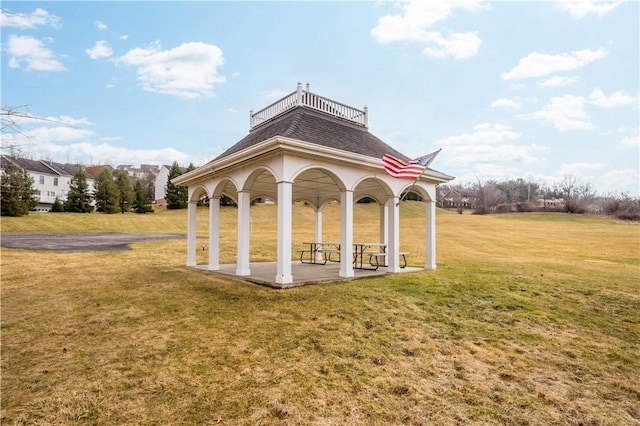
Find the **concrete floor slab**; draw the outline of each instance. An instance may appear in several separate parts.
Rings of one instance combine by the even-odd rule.
[[[331,262],[324,265],[318,264],[303,264],[296,260],[292,264],[292,269],[293,283],[284,285],[277,283],[275,279],[277,268],[276,262],[255,262],[250,264],[251,276],[236,276],[236,264],[228,264],[220,265],[220,270],[216,271],[208,271],[208,265],[200,265],[196,266],[197,269],[228,276],[247,281],[276,288],[286,288],[328,282],[333,282],[365,278],[389,274],[386,267],[381,267],[376,270],[358,269],[354,269],[354,278],[344,278],[339,276],[339,264]],[[401,269],[401,273],[420,271],[424,268],[408,267]]]

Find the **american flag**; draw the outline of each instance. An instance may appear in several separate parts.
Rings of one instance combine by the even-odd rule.
[[[418,179],[442,149],[437,150],[437,151],[409,161],[404,161],[387,154],[384,155],[382,159],[383,167],[388,174],[396,178],[407,179]]]

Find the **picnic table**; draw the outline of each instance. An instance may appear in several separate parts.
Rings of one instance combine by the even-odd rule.
[[[386,251],[387,244],[367,242],[368,243],[354,243],[354,269],[369,269],[376,270],[381,266],[385,266],[384,260],[387,254]],[[364,263],[365,256],[368,256],[368,262]]]
[[[356,269],[363,269],[376,270],[381,266],[386,266],[387,244],[383,243],[367,242],[363,243],[353,243],[353,267]],[[340,242],[305,242],[302,244],[309,247],[299,251],[301,263],[325,265],[328,262],[340,262]],[[403,262],[400,266],[402,268],[406,267],[407,263],[406,258],[407,252],[400,252],[399,254]],[[337,258],[332,256],[337,255]]]
[[[325,265],[328,261],[333,262],[339,262],[340,248],[340,243],[336,242],[305,242],[302,244],[308,246],[308,249],[299,250],[300,254],[300,263],[318,264]],[[331,257],[336,254],[339,258],[335,259]]]

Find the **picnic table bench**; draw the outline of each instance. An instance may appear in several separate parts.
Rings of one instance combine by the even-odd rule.
[[[381,266],[387,266],[385,261],[387,254],[386,249],[387,245],[383,243],[354,243],[353,258],[353,264],[355,269],[369,269],[376,270]],[[316,264],[324,265],[328,262],[340,262],[340,244],[336,242],[305,242],[304,245],[309,245],[308,249],[299,250],[301,263]],[[405,268],[407,264],[406,256],[409,252],[400,252],[399,255],[402,260],[401,268]],[[338,254],[337,260],[331,257]],[[367,262],[363,259],[368,257]]]

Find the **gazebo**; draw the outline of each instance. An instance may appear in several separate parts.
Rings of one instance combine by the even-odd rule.
[[[250,259],[250,201],[259,198],[269,199],[277,204],[277,257],[272,285],[280,288],[293,286],[292,263],[297,262],[292,255],[292,206],[295,201],[303,201],[315,211],[315,242],[322,242],[322,210],[331,202],[340,202],[339,268],[336,279],[351,279],[355,274],[353,227],[355,202],[367,197],[380,205],[380,246],[384,253],[380,261],[387,273],[401,273],[400,230],[400,199],[406,191],[416,192],[425,203],[425,269],[436,269],[436,238],[435,219],[436,185],[453,180],[453,177],[426,167],[416,179],[404,179],[391,176],[383,166],[382,158],[386,155],[407,163],[412,161],[369,132],[367,108],[360,110],[310,92],[308,83],[305,91],[299,82],[296,90],[257,112],[250,111],[250,133],[210,162],[172,180],[174,184],[188,187],[187,266],[196,267],[196,203],[206,195],[209,201],[209,254],[207,270],[220,271],[220,200],[223,195],[230,198],[237,204],[238,220],[236,277],[249,277],[253,274]]]

